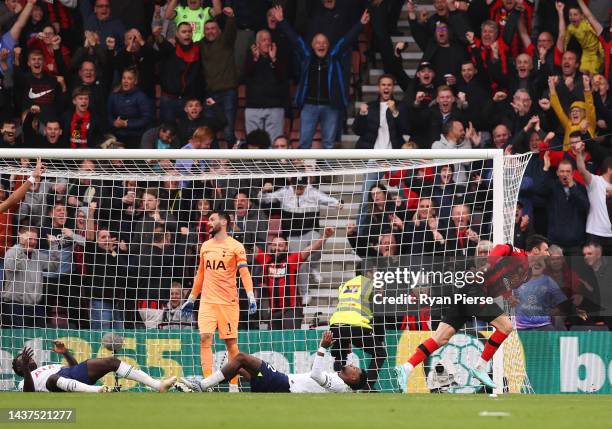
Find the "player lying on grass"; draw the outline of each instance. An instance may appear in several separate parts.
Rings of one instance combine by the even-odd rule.
[[[452,305],[446,310],[442,320],[431,338],[420,344],[413,355],[402,365],[396,366],[397,381],[402,392],[406,393],[408,378],[413,369],[419,364],[424,361],[437,349],[447,344],[453,335],[467,322],[475,318],[489,323],[496,329],[488,339],[476,366],[470,369],[470,374],[488,387],[495,388],[495,384],[488,374],[488,368],[489,362],[504,340],[509,336],[513,329],[512,322],[497,303],[483,304],[469,304],[459,303]],[[465,291],[475,296],[483,296],[495,298],[499,296],[507,296],[512,290],[521,286],[530,276],[527,257],[540,257],[549,256],[548,241],[545,237],[536,234],[528,238],[526,245],[526,251],[517,249],[510,245],[498,245],[491,249],[484,271],[484,284],[472,287]]]
[[[200,391],[205,391],[217,385],[225,380],[229,380],[239,374],[250,381],[251,392],[265,393],[344,393],[358,390],[366,387],[366,371],[352,365],[347,365],[337,372],[324,372],[326,349],[333,343],[333,334],[328,330],[324,334],[312,365],[311,373],[293,374],[286,374],[279,372],[268,363],[258,358],[241,352],[219,370],[203,380],[194,382],[183,378],[182,381],[193,390]]]
[[[165,392],[176,383],[176,376],[163,380],[158,380],[151,377],[147,374],[113,357],[91,359],[78,363],[61,341],[55,339],[52,351],[63,355],[68,363],[68,367],[57,364],[53,364],[39,367],[33,359],[33,350],[27,346],[13,359],[12,366],[14,373],[23,378],[19,385],[19,390],[26,392],[79,392],[98,393],[110,391],[110,387],[94,385],[98,380],[109,373],[114,372],[120,377],[139,382],[159,392]]]

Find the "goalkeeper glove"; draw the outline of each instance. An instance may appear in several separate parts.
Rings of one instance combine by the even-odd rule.
[[[181,307],[181,312],[183,317],[186,318],[191,318],[192,316],[194,305],[195,299],[191,294]]]
[[[252,291],[247,294],[249,302],[249,304],[248,311],[249,315],[254,315],[257,311],[257,305],[255,297]]]

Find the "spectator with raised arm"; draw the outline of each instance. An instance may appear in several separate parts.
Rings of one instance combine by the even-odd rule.
[[[287,34],[299,58],[300,68],[300,76],[295,101],[297,105],[301,110],[300,135],[300,148],[305,149],[311,148],[317,125],[321,127],[322,146],[328,150],[334,147],[338,131],[339,119],[348,104],[347,85],[345,81],[342,66],[345,56],[349,55],[353,43],[357,38],[362,29],[369,21],[369,13],[365,10],[359,22],[354,25],[350,31],[332,47],[326,35],[319,33],[313,38],[309,48],[305,40],[298,35],[285,20],[282,7],[278,6],[274,8],[274,17],[279,23],[281,30]]]
[[[63,45],[61,37],[57,34],[54,25],[48,24],[42,28],[42,32],[37,34],[34,38],[29,39],[27,47],[30,50],[39,50],[43,53],[44,61],[44,70],[51,75],[65,77],[67,74],[67,70],[70,60],[69,50]]]
[[[116,51],[115,56],[111,55],[111,61],[115,72],[120,73],[124,70],[129,69],[134,69],[138,71],[139,81],[140,88],[152,99],[155,95],[155,60],[156,54],[151,44],[146,42],[139,30],[132,28],[125,33],[124,38],[124,46]]]
[[[353,125],[353,130],[359,137],[355,148],[362,149],[400,149],[404,142],[403,134],[408,134],[408,115],[403,103],[396,101],[393,96],[395,81],[392,75],[383,74],[378,79],[378,99],[370,102],[361,104]]]
[[[574,169],[571,162],[563,159],[558,165],[555,179],[550,168],[550,158],[545,154],[544,159],[544,169],[548,174],[536,190],[537,193],[548,199],[548,237],[552,243],[561,246],[567,256],[580,255],[581,247],[586,242],[586,235],[585,226],[590,205],[585,187],[575,181],[573,175]]]
[[[328,238],[334,235],[335,229],[328,227],[318,239],[314,240],[302,250],[291,252],[285,239],[279,236],[272,239],[264,252],[260,248],[254,260],[263,267],[262,296],[268,300],[269,317],[271,329],[300,329],[303,321],[303,306],[307,304],[303,302],[304,296],[297,283],[297,273],[301,265],[308,260],[313,252],[317,252],[321,250]]]
[[[196,130],[201,127],[208,127],[214,134],[221,130],[228,124],[224,113],[221,107],[211,98],[206,98],[205,107],[198,97],[194,96],[190,96],[185,98],[184,111],[185,115],[177,120],[177,125],[178,137],[183,145],[187,144]],[[215,138],[212,144],[212,148],[218,149],[218,143]]]
[[[193,41],[198,42],[206,37],[204,29],[206,23],[212,20],[222,13],[222,0],[212,0],[212,7],[202,7],[202,0],[187,0],[185,4],[178,4],[180,0],[169,0],[166,5],[164,19],[173,20],[177,26],[182,23],[187,23],[192,27],[193,33]]]
[[[83,20],[84,29],[89,31],[96,32],[99,36],[101,45],[106,48],[109,43],[116,43],[116,47],[122,47],[123,43],[123,37],[125,33],[125,25],[119,20],[112,16],[111,4],[111,0],[80,0],[79,4],[80,10]]]
[[[533,58],[534,62],[538,61],[536,69],[542,71],[542,79],[545,79],[548,75],[553,74],[557,68],[561,66],[562,57],[565,50],[565,37],[566,27],[563,13],[564,13],[565,4],[557,0],[555,4],[558,20],[558,33],[556,43],[553,39],[553,34],[547,31],[540,32],[537,38],[536,46],[532,42],[531,37],[523,21],[519,21],[519,32],[524,48],[525,52]]]
[[[612,157],[607,157],[600,168],[601,174],[597,175],[588,170],[585,161],[585,147],[584,143],[580,143],[575,150],[577,168],[584,179],[590,204],[589,212],[587,217],[586,230],[589,240],[597,242],[601,244],[603,250],[603,254],[607,256],[612,256],[612,227],[611,218],[606,202],[612,194]]]
[[[279,56],[277,45],[273,42],[270,32],[266,30],[260,30],[256,35],[255,43],[246,57],[244,74],[246,82],[246,95],[245,124],[247,134],[256,129],[262,129],[266,131],[272,140],[283,134],[284,130],[285,108],[289,103],[288,58]]]
[[[208,21],[204,26],[205,38],[199,42],[201,62],[206,82],[207,95],[216,101],[224,111],[227,122],[224,129],[224,137],[228,147],[233,147],[236,142],[235,127],[237,108],[237,97],[238,77],[234,55],[235,51],[234,47],[236,40],[236,23],[233,8],[225,7],[222,12],[226,17],[225,27],[222,32],[220,25],[217,20]]]
[[[273,192],[272,183],[266,182],[258,197],[264,205],[276,202],[280,203],[282,211],[282,223],[283,235],[287,238],[289,252],[300,251],[312,241],[321,238],[318,232],[321,206],[331,207],[341,209],[343,205],[341,201],[322,192],[317,188],[309,184],[307,176],[295,178],[290,185]],[[316,252],[309,259],[310,263],[300,269],[298,283],[302,292],[302,296],[307,300],[309,283],[308,276],[312,275],[317,284],[322,281],[319,267],[314,265],[321,260],[321,252]]]
[[[417,92],[416,97],[411,110],[411,123],[413,127],[412,137],[422,149],[430,148],[433,142],[437,140],[442,133],[442,129],[444,124],[452,120],[457,120],[463,123],[467,122],[464,110],[459,107],[464,107],[465,98],[458,100],[449,86],[444,85],[437,87],[437,93],[434,104],[426,102],[426,94],[423,92]]]
[[[591,26],[594,32],[598,37],[603,48],[604,56],[603,60],[604,64],[604,72],[608,82],[612,82],[611,66],[612,50],[612,31],[609,30],[612,28],[612,14],[609,8],[608,12],[609,18],[608,17],[609,23],[607,29],[601,24],[586,5],[584,0],[577,0],[577,3],[585,17]]]
[[[203,72],[200,57],[200,45],[193,42],[193,29],[188,23],[180,23],[177,27],[174,45],[161,35],[161,26],[154,29],[155,46],[158,52],[159,81],[161,89],[160,104],[160,120],[164,122],[173,122],[180,116],[185,104],[186,97],[194,97],[203,98],[205,86]]]
[[[582,51],[582,55],[580,59],[580,71],[592,75],[600,72],[603,65],[603,50],[598,38],[598,34],[596,30],[585,16],[582,11],[585,7],[584,3],[578,7],[569,7],[569,24],[567,27],[565,37],[565,48],[567,49],[570,38],[575,38],[581,46]]]
[[[548,80],[551,106],[555,113],[564,130],[563,149],[569,150],[569,137],[572,132],[579,131],[588,131],[591,137],[595,137],[596,126],[597,120],[592,91],[591,90],[590,77],[583,74],[582,78],[584,90],[584,102],[580,101],[575,101],[571,104],[568,115],[562,106],[557,93],[557,85],[560,79],[556,76],[551,76]]]

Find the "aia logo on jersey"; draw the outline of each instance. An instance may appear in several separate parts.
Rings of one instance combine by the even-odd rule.
[[[221,270],[221,269],[225,271],[227,270],[227,269],[223,261],[223,260],[218,261],[212,260],[214,261],[207,260],[206,263],[206,269]]]

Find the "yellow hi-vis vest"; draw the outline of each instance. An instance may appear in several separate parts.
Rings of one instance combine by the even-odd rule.
[[[363,327],[371,329],[372,313],[370,305],[370,296],[373,290],[373,284],[369,278],[362,276],[358,276],[347,281],[339,287],[339,300],[335,311],[329,321],[330,325],[337,324],[344,324]]]

